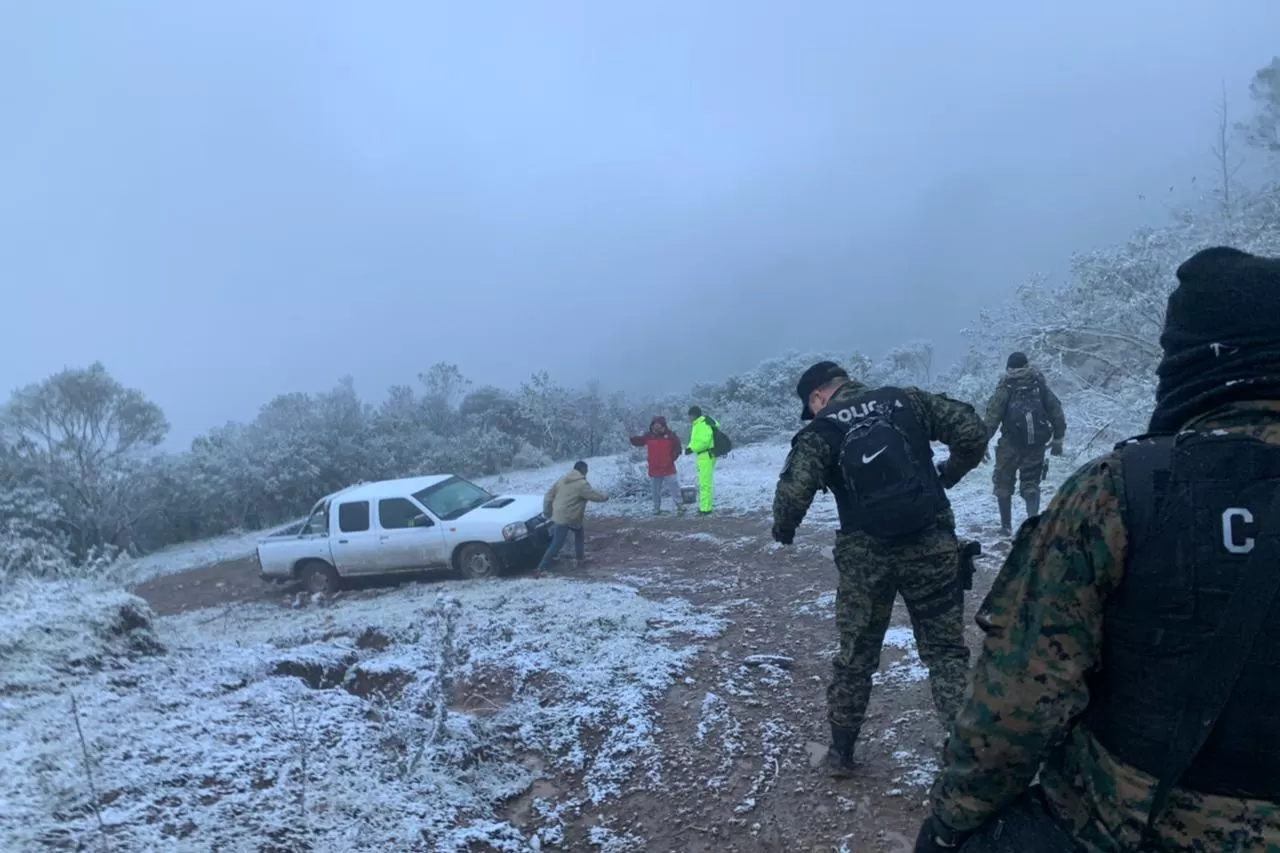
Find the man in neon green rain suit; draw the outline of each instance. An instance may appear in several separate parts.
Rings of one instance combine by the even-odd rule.
[[[713,502],[715,458],[712,452],[715,442],[713,426],[714,421],[706,416],[698,406],[692,406],[687,413],[692,423],[689,443],[686,454],[696,454],[699,500],[699,514],[703,516],[712,514]]]

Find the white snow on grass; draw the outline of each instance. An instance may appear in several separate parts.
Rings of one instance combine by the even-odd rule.
[[[5,774],[0,782],[0,849],[96,849],[104,832],[111,850],[258,850],[363,851],[404,850],[461,851],[477,841],[503,851],[535,849],[564,836],[559,817],[585,800],[605,801],[627,788],[661,786],[653,705],[693,660],[700,640],[718,635],[725,623],[680,600],[650,601],[624,585],[541,579],[409,586],[389,594],[341,600],[327,607],[288,611],[259,604],[214,617],[200,612],[152,620],[144,602],[121,593],[90,593],[85,585],[41,585],[0,603],[0,653],[5,661],[0,713]],[[528,789],[545,766],[548,775],[575,787],[535,801],[534,827],[513,825],[501,806]],[[82,747],[70,706],[73,690],[85,743]],[[142,619],[120,619],[121,611],[141,613]]]
[[[241,531],[202,541],[171,546],[141,557],[128,560],[120,567],[118,576],[132,584],[141,583],[159,576],[175,574],[216,564],[248,557],[256,551],[258,541],[290,527],[287,525],[260,531],[246,532]]]

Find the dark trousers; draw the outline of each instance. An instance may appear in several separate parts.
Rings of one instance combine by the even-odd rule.
[[[538,565],[538,571],[545,571],[551,562],[559,553],[565,544],[571,530],[574,536],[575,557],[579,560],[584,559],[584,531],[582,527],[573,527],[554,523],[550,545]]]

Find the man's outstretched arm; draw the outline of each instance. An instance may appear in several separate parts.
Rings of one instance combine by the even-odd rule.
[[[804,518],[816,493],[824,487],[825,475],[830,463],[832,451],[828,442],[812,428],[799,433],[792,441],[792,446],[776,486],[773,506],[774,532],[794,533]]]

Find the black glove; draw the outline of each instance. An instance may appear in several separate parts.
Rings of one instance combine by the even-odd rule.
[[[1054,456],[1062,456],[1064,452],[1063,447],[1063,443],[1060,441],[1053,441],[1050,446],[1050,453]]]
[[[795,530],[791,529],[785,529],[774,523],[772,530],[772,536],[775,541],[783,545],[792,545],[795,535]]]
[[[960,832],[947,826],[935,816],[931,815],[923,824],[917,837],[914,848],[914,853],[946,853],[958,850],[972,833],[968,832]]]
[[[944,488],[949,489],[956,485],[958,481],[949,474],[947,469],[949,460],[945,460],[936,464],[936,470],[939,478]]]

